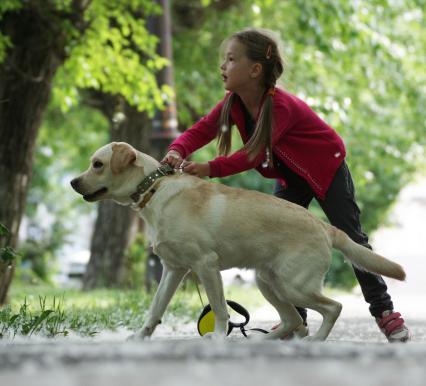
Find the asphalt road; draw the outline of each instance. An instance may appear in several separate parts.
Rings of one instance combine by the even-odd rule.
[[[426,385],[426,320],[410,320],[410,327],[413,333],[413,340],[407,344],[388,344],[370,319],[340,318],[327,342],[311,343],[301,341],[285,342],[262,342],[246,339],[237,334],[226,342],[216,342],[204,340],[195,335],[192,327],[172,334],[166,329],[150,341],[126,342],[121,335],[109,340],[71,339],[40,341],[31,340],[5,341],[0,342],[0,385],[95,386],[99,385],[200,386],[254,385],[258,386],[293,385],[339,386],[346,385],[366,386],[393,385],[422,386]],[[314,320],[310,329],[315,330],[319,322]],[[268,327],[271,323],[263,322],[260,327]]]

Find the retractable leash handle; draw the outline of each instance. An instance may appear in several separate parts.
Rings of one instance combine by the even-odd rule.
[[[228,329],[227,336],[231,333],[234,328],[239,328],[242,334],[247,338],[246,331],[252,330],[257,331],[264,333],[269,333],[262,329],[256,328],[247,330],[244,328],[248,323],[250,319],[250,316],[247,310],[242,306],[236,302],[230,300],[226,300],[229,307],[244,317],[245,321],[240,323],[236,323],[229,320],[228,325]],[[214,313],[211,308],[210,303],[204,307],[204,308],[198,320],[197,327],[198,331],[201,336],[205,335],[206,333],[213,332],[215,327],[215,320]]]

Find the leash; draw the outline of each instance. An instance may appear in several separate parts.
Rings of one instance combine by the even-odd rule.
[[[199,287],[196,276],[194,272],[192,272],[192,277],[196,286],[197,290],[203,309],[198,319],[197,326],[198,333],[202,336],[208,333],[214,332],[215,326],[215,316],[210,304],[204,305]],[[248,338],[247,331],[255,331],[267,334],[270,332],[260,328],[256,328],[246,329],[245,326],[249,323],[250,319],[250,315],[248,311],[243,306],[236,302],[231,300],[226,300],[227,305],[233,310],[245,318],[244,322],[234,322],[230,320],[228,322],[228,327],[227,336],[232,332],[234,328],[238,328],[244,337]]]
[[[232,332],[234,328],[238,328],[244,337],[248,338],[247,333],[249,331],[255,331],[267,334],[270,332],[260,328],[256,328],[246,329],[245,327],[249,322],[250,316],[247,310],[237,302],[230,300],[226,300],[226,302],[230,308],[245,318],[244,322],[234,322],[230,320],[228,322],[228,327],[227,336]],[[199,317],[197,325],[197,329],[200,335],[203,336],[208,333],[213,332],[215,327],[215,318],[214,314],[209,303],[204,308],[202,312]]]
[[[192,278],[196,286],[196,287],[199,297],[201,303],[203,308],[205,308],[204,303],[202,299],[201,293],[199,287],[196,275],[193,271],[191,271],[192,275]]]

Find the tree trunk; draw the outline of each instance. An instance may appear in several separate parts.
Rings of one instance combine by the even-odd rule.
[[[111,201],[100,201],[97,218],[91,243],[91,255],[83,281],[83,288],[87,290],[102,287],[118,287],[122,285],[126,275],[125,269],[127,265],[126,250],[133,241],[138,228],[139,218],[135,212],[127,207],[123,207]],[[90,98],[90,104],[97,106],[108,118],[111,123],[110,135],[111,141],[126,141],[139,150],[147,152],[150,129],[146,113],[139,112],[120,97],[104,94],[97,92],[92,92]]]
[[[10,236],[6,238],[5,244],[13,247],[17,245],[20,223],[25,209],[26,199],[32,168],[34,149],[39,127],[50,96],[52,79],[63,58],[58,55],[58,42],[61,38],[55,33],[52,25],[48,25],[46,20],[36,11],[30,9],[6,14],[1,21],[1,31],[9,36],[14,46],[7,52],[6,60],[0,65],[0,223],[4,224],[10,231]],[[4,303],[13,275],[13,268],[0,276],[0,286],[3,290],[0,300],[0,304]]]
[[[10,264],[10,265],[0,261],[0,307],[7,303],[8,298],[7,297],[9,288],[14,274],[15,268],[15,263]]]
[[[133,241],[137,219],[134,213],[126,207],[120,206],[112,201],[108,200],[99,203],[98,214],[91,243],[91,256],[84,279],[84,289],[91,289],[101,287],[119,287],[123,282],[125,278],[125,268],[126,264],[125,253],[129,245]]]
[[[171,17],[170,6],[170,0],[156,0],[157,4],[161,6],[163,13],[157,16],[153,16],[148,19],[148,30],[159,38],[159,43],[157,50],[159,55],[168,59],[171,64],[163,68],[157,75],[157,81],[160,86],[167,85],[174,90],[172,46]],[[150,137],[151,141],[150,155],[159,160],[163,158],[169,145],[178,136],[177,125],[177,121],[176,104],[174,98],[167,102],[164,111],[157,110],[153,120],[153,129]],[[152,247],[147,248],[148,257],[146,263],[145,287],[148,292],[153,288],[153,284],[158,284],[162,275],[162,265],[158,256],[153,253]]]

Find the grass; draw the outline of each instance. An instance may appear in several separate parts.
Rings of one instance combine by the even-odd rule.
[[[78,290],[62,289],[44,285],[31,286],[14,283],[11,290],[10,297],[11,301],[9,305],[0,310],[0,338],[13,338],[17,336],[30,336],[37,335],[50,337],[67,336],[72,332],[84,336],[93,336],[104,330],[110,330],[114,331],[121,327],[135,330],[142,326],[148,308],[152,300],[153,294],[148,294],[142,290],[130,290],[106,289],[83,292]],[[166,323],[176,319],[183,321],[196,320],[202,309],[201,301],[193,283],[188,282],[185,289],[179,289],[169,306],[163,319]],[[253,287],[239,287],[235,286],[226,288],[225,295],[227,299],[238,301],[250,310],[259,307],[264,301],[258,290]],[[207,304],[208,300],[201,286],[202,303]]]
[[[132,330],[136,330],[142,326],[148,308],[152,300],[153,294],[149,294],[142,290],[130,290],[106,289],[83,292],[78,290],[62,289],[44,285],[29,286],[15,282],[11,290],[10,297],[11,301],[9,305],[0,310],[0,338],[13,338],[17,336],[31,336],[36,335],[49,337],[68,336],[71,332],[83,336],[93,336],[104,330],[114,331],[122,327]],[[169,324],[177,322],[196,321],[203,308],[197,291],[193,282],[188,282],[185,289],[180,288],[173,298],[162,321]],[[226,286],[225,291],[225,299],[237,301],[251,312],[267,303],[255,286]],[[205,306],[208,302],[204,289],[200,287],[202,298]],[[335,291],[325,289],[328,295],[335,296]]]

